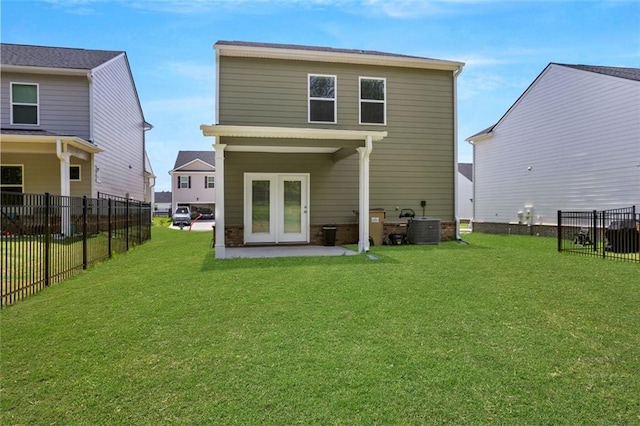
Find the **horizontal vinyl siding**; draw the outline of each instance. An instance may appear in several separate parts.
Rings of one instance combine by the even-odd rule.
[[[475,218],[480,221],[497,222],[517,222],[517,212],[527,205],[533,205],[535,223],[556,224],[557,210],[583,210],[616,208],[640,204],[640,92],[640,83],[552,65],[495,129],[493,138],[476,143],[476,171]]]
[[[59,76],[54,76],[34,74],[6,73],[2,72],[1,89],[1,120],[2,128],[37,129],[68,135],[74,135],[86,140],[90,140],[90,130],[89,85],[87,77]],[[26,125],[22,124],[11,125],[11,82],[16,83],[37,83],[39,87],[39,126]]]
[[[221,57],[219,80],[219,123],[226,125],[280,126],[387,131],[388,137],[374,144],[370,165],[370,207],[387,209],[388,217],[396,216],[396,208],[412,208],[421,214],[420,200],[427,200],[426,214],[445,220],[454,220],[454,174],[455,168],[453,130],[453,77],[451,72],[342,64]],[[352,211],[358,207],[358,157],[354,155],[334,164],[329,156],[305,156],[282,162],[284,157],[260,155],[254,159],[250,154],[227,152],[226,157],[226,209],[226,219],[242,224],[242,176],[231,175],[236,167],[249,172],[262,172],[266,162],[273,162],[273,171],[288,172],[293,161],[302,161],[299,172],[311,172],[311,200],[315,207],[311,214],[312,223],[357,221]],[[308,124],[307,74],[337,75],[337,124]],[[387,125],[359,125],[359,76],[386,78],[387,96]],[[235,144],[237,139],[224,137],[222,143]],[[268,144],[265,139],[258,142]]]
[[[96,165],[99,169],[100,182],[96,184],[97,191],[119,196],[128,195],[137,200],[144,200],[144,119],[140,110],[134,85],[125,58],[121,56],[94,71],[93,84],[94,121],[93,126],[95,143],[105,151],[96,156]]]
[[[55,155],[43,154],[21,154],[3,153],[1,158],[2,164],[23,164],[23,192],[28,193],[40,194],[48,192],[53,195],[61,195],[60,166],[60,161]],[[70,184],[71,196],[90,196],[91,170],[90,162],[71,157],[71,165],[81,165],[81,181],[72,181]]]

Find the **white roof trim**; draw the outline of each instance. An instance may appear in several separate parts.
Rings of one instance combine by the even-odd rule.
[[[327,148],[315,147],[297,147],[275,146],[239,146],[227,145],[225,151],[248,152],[277,153],[310,153],[314,154],[319,153],[324,153],[331,154],[341,149],[338,147]]]
[[[3,143],[15,142],[24,143],[55,143],[59,140],[88,153],[99,153],[104,151],[104,150],[93,144],[81,138],[72,136],[39,135],[19,134],[2,134],[1,138]]]
[[[4,64],[0,67],[3,72],[16,72],[32,74],[62,75],[83,76],[87,76],[88,69],[61,68],[30,66],[12,65]]]
[[[245,126],[217,125],[203,125],[200,126],[204,136],[229,137],[277,138],[323,139],[324,140],[366,140],[369,135],[373,141],[381,141],[389,134],[385,131],[369,131],[307,128],[281,127]]]
[[[199,158],[196,158],[192,160],[179,166],[178,167],[171,170],[168,172],[170,173],[178,171],[191,172],[196,173],[196,171],[185,170],[181,170],[185,167],[193,164],[197,162],[200,162],[207,166],[211,167],[212,171],[215,171],[215,166]],[[208,171],[201,171],[204,173],[211,173]]]
[[[221,56],[244,57],[273,59],[296,60],[372,65],[391,66],[454,71],[460,69],[464,66],[463,62],[450,61],[407,56],[381,55],[362,53],[353,53],[317,50],[297,49],[293,47],[288,48],[256,46],[245,46],[221,44],[217,44],[213,46]]]

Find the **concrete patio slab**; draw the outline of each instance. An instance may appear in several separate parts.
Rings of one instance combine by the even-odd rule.
[[[279,246],[257,247],[226,247],[226,258],[263,258],[313,256],[333,256],[356,255],[357,252],[341,246],[318,246],[313,245],[309,246]]]

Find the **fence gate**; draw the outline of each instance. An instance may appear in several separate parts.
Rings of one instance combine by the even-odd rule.
[[[589,211],[558,211],[558,250],[577,254],[640,262],[640,218],[634,206],[626,208],[599,211],[595,210]]]

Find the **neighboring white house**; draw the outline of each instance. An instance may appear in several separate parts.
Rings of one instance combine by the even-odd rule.
[[[474,214],[474,230],[492,232],[504,232],[519,223],[527,225],[556,225],[558,210],[601,210],[634,206],[640,210],[640,68],[627,68],[562,64],[550,63],[496,124],[468,138],[474,147]]]
[[[460,220],[470,220],[473,216],[473,163],[458,163],[457,195],[457,215]]]
[[[172,209],[172,193],[169,191],[154,192],[154,204],[153,208],[154,214],[160,214],[165,215],[170,213]]]
[[[212,151],[179,151],[174,167],[169,173],[171,175],[172,191],[171,212],[175,211],[176,207],[181,206],[188,206],[194,212],[204,208],[208,208],[215,212],[215,153]]]

